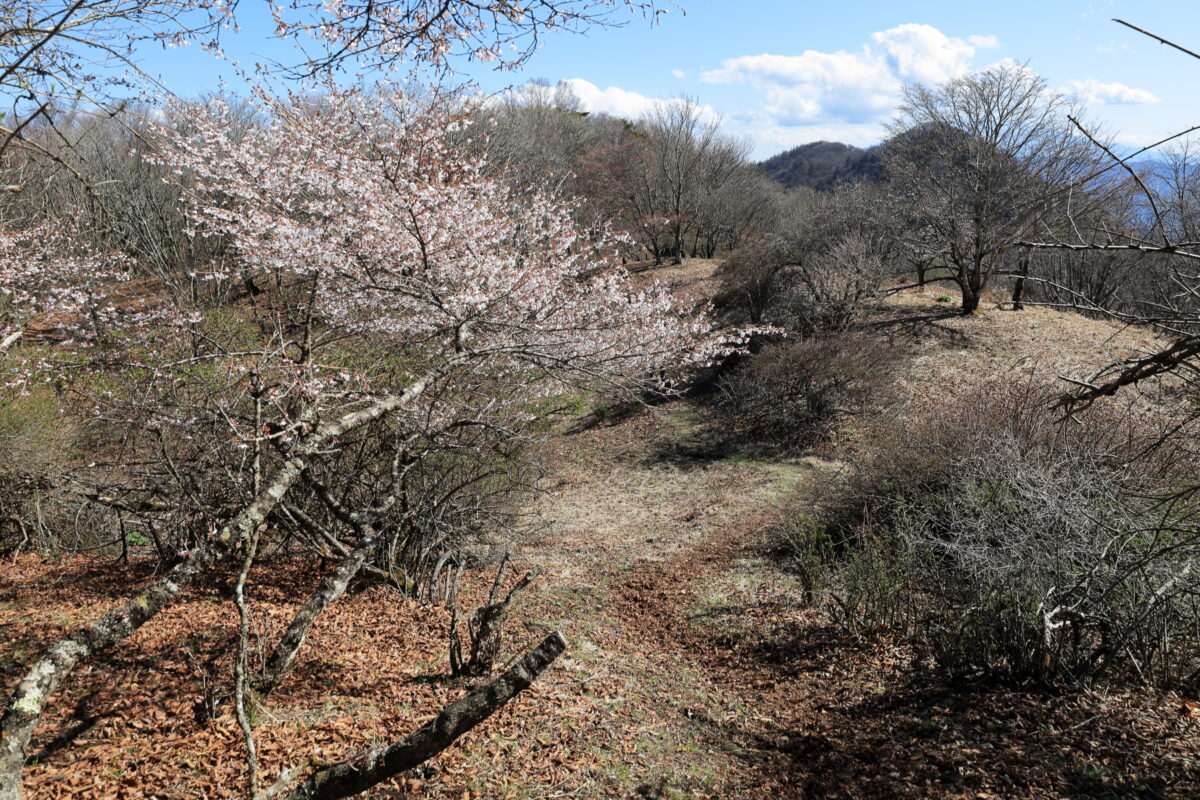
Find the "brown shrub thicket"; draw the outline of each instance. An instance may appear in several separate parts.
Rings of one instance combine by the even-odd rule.
[[[722,264],[719,274],[722,283],[718,303],[739,318],[743,317],[754,323],[764,322],[808,335],[823,331],[845,329],[874,307],[883,295],[884,284],[893,271],[894,243],[883,214],[871,215],[876,198],[864,189],[848,188],[829,198],[789,197],[791,203],[774,233],[753,240],[734,250]]]
[[[739,441],[787,447],[806,447],[825,441],[847,416],[855,413],[871,397],[877,393],[889,374],[894,357],[893,348],[877,338],[861,334],[826,334],[804,339],[787,339],[767,346],[723,381],[724,394],[720,406],[723,428]]]
[[[875,434],[855,470],[814,491],[815,517],[794,517],[783,528],[783,539],[814,594],[826,597],[842,622],[858,632],[884,625],[904,631],[943,667],[959,677],[984,677],[1013,684],[1084,685],[1100,681],[1135,682],[1195,690],[1200,673],[1200,531],[1196,524],[1196,500],[1188,485],[1195,466],[1181,447],[1158,443],[1154,424],[1114,407],[1065,422],[1053,408],[1053,390],[1031,381],[996,381],[946,394]]]

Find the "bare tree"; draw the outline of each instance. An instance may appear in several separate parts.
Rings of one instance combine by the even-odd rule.
[[[924,260],[945,267],[962,292],[962,312],[973,313],[993,275],[1020,273],[1011,256],[1018,241],[1064,218],[1071,201],[1083,202],[1079,195],[1061,191],[1096,169],[1097,153],[1075,131],[1068,118],[1075,110],[1068,97],[1049,91],[1044,80],[1022,66],[1004,64],[954,79],[932,89],[914,84],[905,88],[903,104],[885,155],[887,173],[900,201],[911,208],[919,225],[909,241]]]
[[[712,257],[719,248],[731,249],[761,228],[763,220],[774,213],[779,190],[747,163],[748,143],[719,133],[719,122],[689,98],[680,98],[658,104],[641,122],[607,120],[608,124],[595,128],[595,136],[579,160],[574,187],[596,219],[611,223],[641,243],[657,265],[667,258],[678,264],[685,255]]]
[[[766,230],[774,223],[783,191],[777,182],[746,161],[746,151],[738,142],[730,140],[714,150],[709,156],[703,179],[695,189],[692,204],[694,208],[690,250],[693,257],[714,258],[720,250],[730,251],[753,236]]]
[[[651,160],[657,192],[655,212],[664,220],[668,238],[668,252],[675,263],[680,263],[685,253],[685,237],[697,221],[698,207],[708,198],[721,193],[745,161],[750,148],[746,142],[730,138],[720,133],[719,120],[707,116],[703,108],[689,98],[683,97],[657,104],[644,122],[644,128],[650,140]]]
[[[663,242],[669,221],[662,213],[652,144],[647,136],[630,122],[613,135],[598,142],[585,152],[579,165],[576,186],[595,218],[607,221],[641,245],[657,264],[662,263],[664,252]]]

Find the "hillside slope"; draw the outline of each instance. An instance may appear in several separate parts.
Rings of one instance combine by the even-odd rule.
[[[1200,715],[1189,700],[1160,692],[1128,692],[1055,696],[947,684],[886,633],[864,639],[847,636],[802,603],[803,586],[773,553],[771,535],[798,487],[842,467],[830,452],[768,458],[705,448],[705,409],[692,399],[622,413],[593,400],[590,415],[564,417],[558,433],[540,446],[548,472],[528,507],[538,521],[531,535],[513,542],[513,571],[541,565],[543,576],[522,597],[507,630],[504,659],[555,627],[567,635],[571,648],[534,687],[439,758],[366,796],[388,800],[499,798],[1018,798],[1107,797],[1190,798],[1200,796]],[[26,773],[30,798],[238,797],[240,750],[237,727],[223,706],[211,726],[192,721],[191,709],[208,681],[225,678],[237,619],[227,596],[200,590],[139,633],[119,657],[93,663],[54,705],[38,735],[39,759]],[[272,778],[298,754],[318,749],[332,758],[419,725],[466,687],[445,677],[449,613],[377,587],[347,597],[319,621],[289,683],[273,699],[256,724],[266,776]],[[1154,344],[1147,333],[1039,308],[1021,313],[988,309],[966,319],[946,308],[932,290],[896,295],[864,328],[899,345],[894,401],[880,414],[904,414],[906,397],[937,395],[947,387],[996,375],[1086,375],[1100,363]],[[29,553],[0,565],[0,666],[8,678],[50,634],[94,612],[140,576],[111,570],[111,562],[91,556],[52,563]],[[711,288],[715,264],[695,260],[641,273],[691,295]],[[288,616],[286,588],[313,581],[284,564],[256,603],[279,626]],[[464,575],[468,609],[486,597],[495,561]],[[1146,386],[1145,403],[1169,407],[1172,388]]]

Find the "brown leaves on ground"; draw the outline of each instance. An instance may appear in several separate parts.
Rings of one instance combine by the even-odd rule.
[[[243,783],[242,740],[227,699],[237,616],[231,600],[217,587],[196,592],[159,615],[116,651],[82,666],[61,688],[35,738],[25,784],[28,797],[164,798],[237,797]],[[269,780],[286,767],[339,759],[363,747],[401,738],[465,692],[465,684],[446,678],[447,611],[424,606],[389,589],[374,587],[343,599],[318,620],[291,674],[254,721],[260,759]],[[54,636],[91,618],[142,576],[139,566],[123,573],[108,559],[83,557],[48,563],[33,553],[3,564],[5,592],[0,610],[4,678],[9,685]],[[256,570],[252,599],[260,647],[268,652],[296,608],[289,598],[301,598],[314,582],[311,567],[283,562]],[[537,745],[528,729],[536,720],[529,707],[545,703],[537,684],[486,727],[465,738],[492,737],[494,756]],[[450,758],[373,796],[396,796],[394,789],[419,784],[421,797],[458,797],[477,791],[479,767],[470,768]],[[206,694],[215,688],[219,702],[210,723],[199,720]],[[466,593],[486,593],[482,580]]]

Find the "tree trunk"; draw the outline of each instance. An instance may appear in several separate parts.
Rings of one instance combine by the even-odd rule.
[[[403,739],[385,748],[373,748],[362,752],[350,759],[318,770],[310,775],[300,784],[282,796],[287,800],[337,800],[363,792],[403,771],[414,768],[446,749],[461,736],[485,720],[531,684],[565,649],[566,643],[561,634],[554,631],[497,679],[444,708],[435,719]]]
[[[1021,266],[1013,288],[1012,299],[1014,311],[1024,310],[1022,302],[1026,276],[1028,275],[1029,259],[1025,259],[1021,262]]]
[[[253,684],[253,689],[260,698],[266,697],[279,685],[299,650],[317,617],[344,593],[349,583],[360,570],[368,557],[381,541],[377,536],[363,541],[326,577],[318,591],[311,595],[298,611]]]
[[[973,313],[979,308],[981,290],[969,276],[958,281],[961,291],[962,298],[961,307],[961,311],[965,316]]]

